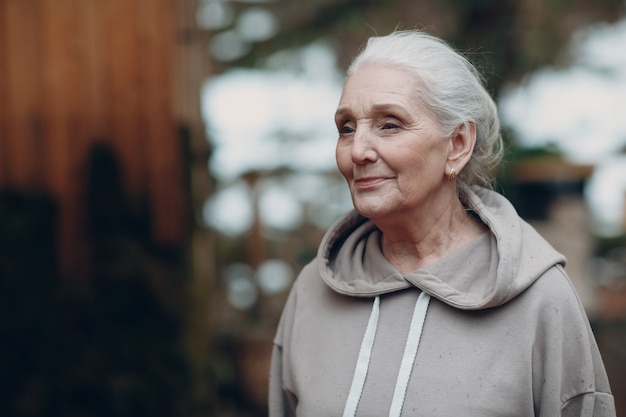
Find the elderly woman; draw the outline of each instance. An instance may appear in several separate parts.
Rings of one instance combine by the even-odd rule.
[[[615,416],[614,403],[605,372],[586,314],[564,270],[565,259],[520,218],[508,200],[490,189],[502,149],[497,110],[473,65],[440,40],[415,30],[370,39],[363,51],[352,62],[335,117],[339,135],[336,150],[337,167],[348,182],[355,210],[336,222],[325,235],[315,259],[304,268],[291,291],[276,335],[270,380],[270,417],[289,416],[519,416]]]

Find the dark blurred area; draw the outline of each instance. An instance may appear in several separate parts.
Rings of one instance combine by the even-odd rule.
[[[150,233],[147,212],[132,210],[118,164],[111,150],[103,146],[94,146],[89,155],[86,196],[84,201],[90,273],[71,281],[60,276],[56,256],[58,205],[49,195],[7,190],[0,194],[0,254],[2,342],[0,349],[2,361],[2,415],[97,416],[177,415],[186,408],[185,399],[190,388],[189,365],[180,342],[183,328],[180,306],[181,287],[177,282],[182,275],[181,249],[156,247]]]
[[[219,0],[0,0],[0,416],[85,416],[258,417],[266,415],[267,372],[272,338],[287,291],[269,290],[248,303],[228,298],[228,273],[240,285],[269,259],[282,259],[295,273],[313,256],[324,229],[305,219],[295,230],[269,230],[255,217],[249,230],[241,236],[226,235],[208,226],[202,215],[207,200],[219,185],[208,167],[213,146],[201,108],[201,91],[206,79],[234,68],[256,68],[269,56],[284,49],[300,47],[323,37],[332,45],[343,69],[366,37],[400,28],[424,27],[474,56],[496,98],[505,84],[546,65],[563,64],[562,48],[576,29],[595,22],[615,22],[626,15],[623,0],[500,1],[468,0],[427,1],[281,0],[264,2]],[[615,393],[619,415],[626,413],[626,242],[624,234],[606,239],[589,233],[582,194],[593,167],[572,165],[551,151],[519,149],[512,133],[507,132],[508,153],[498,187],[531,223],[571,260],[568,272],[582,291]],[[237,17],[261,8],[275,19],[272,34],[242,46],[223,42],[221,59],[214,42],[236,25]],[[251,188],[265,178],[291,175],[285,169],[247,173],[244,179]],[[593,260],[592,273],[583,259]],[[272,264],[275,275],[282,265]]]

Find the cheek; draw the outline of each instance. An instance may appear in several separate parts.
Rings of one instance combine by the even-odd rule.
[[[337,145],[336,150],[336,163],[339,170],[343,176],[347,179],[352,176],[352,161],[349,147]]]

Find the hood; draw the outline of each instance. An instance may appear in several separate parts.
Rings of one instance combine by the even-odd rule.
[[[475,212],[490,230],[429,267],[403,275],[383,256],[380,245],[382,233],[371,221],[352,211],[336,222],[327,232],[320,245],[318,253],[320,273],[326,284],[338,293],[358,297],[372,297],[412,287],[417,287],[431,296],[459,309],[476,310],[499,306],[514,298],[528,287],[547,270],[558,264],[565,265],[565,257],[553,249],[533,228],[520,218],[510,202],[498,193],[480,188],[475,188],[467,192],[467,207]]]

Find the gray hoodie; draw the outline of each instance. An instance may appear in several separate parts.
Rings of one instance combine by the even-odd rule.
[[[270,417],[295,416],[309,417],[352,416],[367,417],[396,416],[497,417],[615,416],[614,402],[601,358],[584,310],[563,268],[565,259],[519,217],[509,202],[498,194],[481,188],[469,193],[467,205],[491,230],[427,268],[403,275],[384,258],[380,245],[381,233],[373,223],[353,212],[340,219],[325,235],[316,258],[304,268],[291,290],[276,336],[271,370],[269,404]]]

